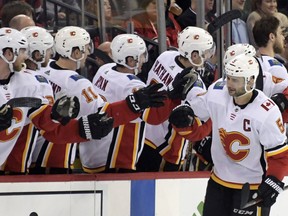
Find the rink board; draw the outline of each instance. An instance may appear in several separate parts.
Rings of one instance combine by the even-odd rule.
[[[150,173],[126,174],[75,175],[35,176],[4,176],[0,177],[0,215],[15,216],[49,216],[53,215],[70,216],[159,216],[201,216],[206,186],[208,179],[209,173],[203,172],[186,173],[182,172],[177,172],[173,173]],[[283,192],[279,197],[277,203],[273,206],[271,216],[281,216],[286,215],[287,209],[288,192]],[[288,184],[287,176],[284,183]]]

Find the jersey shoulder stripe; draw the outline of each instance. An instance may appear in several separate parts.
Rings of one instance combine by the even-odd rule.
[[[275,59],[269,59],[268,61],[271,67],[272,66],[281,66],[281,67],[284,65],[277,60]]]
[[[136,80],[134,79],[139,80],[140,80],[137,76],[130,74],[126,76],[129,78],[127,79],[132,80]]]
[[[37,80],[38,81],[41,83],[50,83],[48,81],[44,76],[40,75],[35,75],[35,77]]]
[[[220,81],[216,82],[213,88],[214,89],[222,90],[224,87],[226,83],[225,81]]]
[[[81,75],[77,74],[73,74],[75,75],[72,75],[69,77],[75,81],[77,81],[81,79],[85,79],[85,77]]]

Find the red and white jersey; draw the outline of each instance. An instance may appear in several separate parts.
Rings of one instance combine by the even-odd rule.
[[[30,119],[27,118],[28,114],[29,108],[25,107],[18,107],[13,109],[13,113],[14,117],[12,121],[12,125],[7,129],[0,132],[0,164],[3,165],[13,148],[15,144],[23,146],[25,153],[33,151],[34,146],[36,138],[38,134],[35,128],[31,123]],[[5,84],[1,84],[0,87],[1,94],[0,97],[0,103],[1,105],[5,103],[10,99],[20,97],[34,97],[41,98],[44,104],[49,102],[43,98],[40,92],[41,88],[39,81],[35,77],[28,73],[16,72],[10,77],[10,81]],[[24,158],[25,162],[31,159],[29,158]],[[24,157],[28,155],[23,152],[22,153]],[[6,167],[2,166],[2,170]]]
[[[125,125],[121,125],[113,130],[108,136],[104,137],[100,140],[95,140],[93,144],[80,144],[79,147],[80,157],[83,167],[86,172],[93,172],[102,171],[104,166],[108,163],[109,168],[115,168],[136,169],[136,164],[143,147],[145,130],[145,122],[144,124],[140,118],[139,119]],[[110,103],[125,99],[130,93],[146,86],[139,78],[132,74],[123,73],[116,71],[113,67],[117,65],[114,62],[109,64],[106,64],[99,68],[92,81],[95,87],[95,90],[102,98]],[[110,153],[108,152],[110,147]]]
[[[38,136],[35,148],[32,154],[32,162],[37,162],[43,167],[64,168],[68,168],[74,163],[76,152],[76,143],[68,143],[65,145],[60,145],[56,143],[51,142],[47,140],[42,136]],[[54,102],[54,95],[52,87],[47,79],[40,74],[44,74],[51,68],[47,67],[42,67],[37,71],[26,69],[26,71],[34,75],[36,79],[40,82],[42,94],[41,95],[49,100],[49,103],[52,105]]]
[[[205,107],[210,116],[213,123],[212,130],[212,145],[211,149],[214,166],[212,178],[219,182],[225,184],[229,187],[228,182],[232,184],[241,184],[248,182],[251,184],[259,184],[267,168],[266,161],[266,153],[275,155],[280,153],[288,148],[284,144],[286,139],[285,132],[285,128],[283,125],[281,114],[277,106],[262,91],[254,90],[253,96],[253,100],[244,107],[240,107],[233,102],[233,98],[229,94],[226,86],[226,82],[222,80],[218,80],[210,86],[205,97],[207,105]]]
[[[257,57],[257,58],[259,61],[261,67],[263,71],[266,71],[270,73],[274,76],[279,78],[288,80],[288,76],[287,71],[284,65],[281,63],[276,59],[272,57],[264,55],[261,55],[261,57]]]
[[[146,140],[146,144],[157,147],[159,147],[160,153],[168,162],[177,164],[182,160],[185,154],[183,154],[184,146],[188,143],[183,139],[179,139],[177,134],[169,125],[168,121],[166,121],[159,125],[147,125]],[[161,54],[156,60],[154,64],[150,70],[148,74],[147,83],[163,83],[166,89],[170,84],[171,85],[176,75],[182,71],[185,67],[176,58],[181,54],[177,51],[166,51]],[[202,113],[201,105],[205,106],[205,101],[203,101],[203,97],[198,96],[205,94],[206,90],[205,85],[199,75],[197,80],[192,88],[187,95],[185,102],[189,104],[193,108],[194,112],[201,120],[205,121],[210,117]]]
[[[55,61],[51,61],[48,66],[46,70],[38,72],[50,81],[53,91],[55,100],[65,95],[70,96],[77,96],[81,105],[80,107],[79,116],[83,116],[89,114],[97,112],[99,108],[104,107],[104,101],[95,93],[94,88],[91,82],[86,78],[80,75],[76,72],[71,70],[67,70],[59,67]]]

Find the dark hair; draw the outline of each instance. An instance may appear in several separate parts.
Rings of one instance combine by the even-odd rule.
[[[142,0],[139,5],[141,8],[145,9],[153,0]]]
[[[9,25],[10,20],[15,16],[21,14],[34,17],[34,10],[32,6],[25,2],[19,1],[13,1],[6,3],[3,7],[1,11],[2,17],[2,27],[8,27]]]
[[[260,8],[261,5],[263,0],[252,0],[251,3],[251,11],[255,11]]]
[[[272,33],[275,35],[277,34],[277,30],[280,25],[280,20],[273,16],[269,16],[267,17],[261,18],[260,20],[256,21],[253,30],[253,35],[255,42],[258,47],[266,47],[267,44],[269,40],[269,36],[271,32]]]

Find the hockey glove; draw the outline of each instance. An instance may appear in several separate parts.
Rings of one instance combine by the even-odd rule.
[[[282,112],[280,113],[284,112],[284,110],[288,108],[288,101],[284,94],[280,93],[277,93],[273,95],[272,94],[271,98],[279,108],[279,110]]]
[[[51,118],[59,122],[63,125],[65,125],[72,119],[77,117],[79,113],[80,108],[80,104],[78,98],[73,96],[74,97],[71,97],[63,96],[55,102],[52,109]]]
[[[13,110],[9,105],[5,104],[0,107],[0,131],[5,130],[11,126],[13,115]]]
[[[193,68],[189,67],[182,70],[181,72],[176,75],[172,83],[173,84],[168,87],[168,97],[172,99],[179,99],[183,100],[187,97],[186,96],[197,80],[198,78],[198,74]]]
[[[184,128],[192,125],[194,121],[194,113],[192,109],[189,105],[183,104],[184,105],[180,105],[173,109],[169,117],[169,122],[178,128]]]
[[[95,114],[89,114],[91,115],[81,117],[78,121],[79,123],[79,133],[82,138],[87,139],[101,139],[101,138],[106,136],[110,133],[113,128],[114,119],[112,117],[108,117],[106,113],[101,113],[103,114],[97,113],[93,113]]]
[[[204,138],[200,141],[197,141],[193,146],[193,147],[197,153],[201,155],[206,161],[212,164],[213,164],[211,153],[211,149],[212,137],[210,136],[208,136]]]
[[[152,84],[146,87],[142,88],[135,92],[130,94],[126,97],[126,101],[129,107],[133,112],[138,113],[149,107],[160,107],[164,105],[164,102],[163,102],[166,98],[166,91],[158,91],[161,87],[162,89],[163,84],[157,83],[159,84]]]
[[[272,176],[267,176],[262,182],[259,187],[257,192],[258,196],[256,196],[262,198],[262,202],[259,203],[260,206],[267,207],[271,207],[276,201],[276,199],[280,192],[282,192],[284,187],[284,183],[277,179],[276,177]]]

